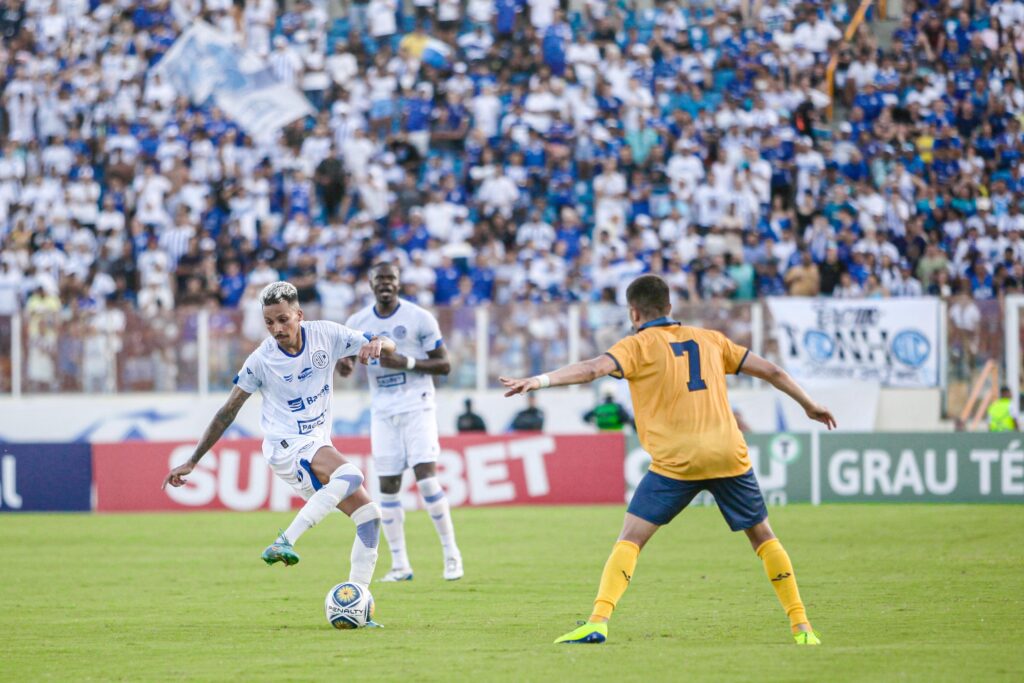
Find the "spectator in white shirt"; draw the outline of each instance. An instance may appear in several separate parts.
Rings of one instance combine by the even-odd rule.
[[[382,41],[391,37],[397,32],[396,13],[398,5],[397,0],[370,0],[367,10],[367,19],[369,26],[369,33],[376,41]]]
[[[540,211],[532,208],[529,215],[529,220],[518,227],[516,235],[516,242],[520,247],[528,246],[535,250],[542,252],[549,252],[555,241],[556,235],[554,228],[550,224],[543,220]]]
[[[269,59],[270,66],[278,81],[288,85],[295,85],[299,80],[303,72],[304,66],[302,57],[289,43],[287,38],[283,36],[276,36],[273,41],[274,49],[270,54]]]
[[[327,58],[326,65],[327,70],[335,84],[342,87],[347,86],[351,80],[355,77],[358,72],[358,64],[354,55],[349,51],[347,42],[340,40],[335,43],[335,50],[333,54]]]
[[[473,115],[473,124],[474,128],[481,131],[486,138],[495,138],[499,133],[499,125],[503,106],[501,100],[496,94],[496,89],[493,85],[489,84],[484,86],[481,94],[472,98],[469,105]]]
[[[553,22],[555,9],[559,7],[559,0],[526,0],[530,10],[530,21],[532,25],[538,32],[542,33]]]
[[[483,182],[478,192],[478,199],[481,203],[485,215],[490,215],[496,212],[507,218],[511,217],[515,204],[519,197],[519,189],[515,182],[505,174],[505,169],[500,165],[496,165],[494,175]]]
[[[836,26],[829,20],[820,20],[816,11],[812,9],[808,14],[807,20],[799,25],[794,32],[794,40],[797,45],[802,44],[820,61],[824,61],[827,57],[829,44],[840,39],[843,35]]]
[[[614,160],[606,160],[600,174],[595,177],[593,182],[595,203],[595,230],[611,230],[613,235],[617,235],[624,228],[625,218],[625,203],[627,192],[627,186],[625,176],[617,171]]]

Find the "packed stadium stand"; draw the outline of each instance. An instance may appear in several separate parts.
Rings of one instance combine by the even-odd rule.
[[[296,283],[308,314],[338,320],[369,298],[363,275],[374,260],[401,263],[405,295],[437,310],[454,337],[473,334],[472,307],[488,302],[499,311],[496,358],[510,345],[540,368],[566,322],[554,312],[570,301],[588,306],[582,321],[596,350],[615,336],[626,283],[642,272],[662,273],[699,320],[742,337],[750,321],[743,304],[766,296],[941,297],[949,301],[951,373],[963,375],[1002,352],[998,301],[1024,284],[1021,51],[1024,47],[1024,2],[902,2],[902,16],[873,3],[763,1],[641,4],[544,0],[380,0],[328,6],[323,2],[0,0],[0,307],[21,310],[28,339],[27,391],[187,388],[195,309],[212,310],[211,336],[261,337],[259,311],[245,313],[260,287],[281,277]],[[274,79],[305,95],[310,113],[269,136],[244,129],[211,102],[193,103],[155,69],[183,32],[201,20],[263,63]],[[114,384],[89,344],[123,354]],[[233,353],[213,371],[228,382],[240,357]]]

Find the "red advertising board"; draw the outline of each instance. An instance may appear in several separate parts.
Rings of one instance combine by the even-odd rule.
[[[562,436],[539,434],[512,434],[497,436],[483,435],[442,437],[438,476],[453,506],[620,503],[624,502],[624,443],[621,434]],[[97,511],[146,511],[200,509],[222,510],[289,509],[301,507],[302,501],[289,486],[273,475],[264,461],[259,439],[220,441],[194,470],[185,487],[163,490],[160,485],[169,468],[188,459],[194,445],[180,442],[137,442],[93,445],[93,466]],[[375,493],[376,484],[368,437],[334,439],[335,447],[366,474],[371,491]],[[409,471],[402,490],[403,505],[411,510],[421,505]]]

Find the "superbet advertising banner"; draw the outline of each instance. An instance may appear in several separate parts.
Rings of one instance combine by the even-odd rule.
[[[452,506],[621,503],[624,495],[623,462],[624,442],[621,434],[562,436],[539,434],[514,434],[506,435],[464,435],[442,438],[437,474]],[[168,469],[187,460],[194,447],[192,443],[144,442],[93,445],[93,469],[96,511],[229,510],[286,510],[301,507],[303,500],[269,470],[262,455],[260,439],[221,441],[201,460],[184,487],[160,489]],[[367,475],[367,486],[376,494],[376,481],[368,437],[334,439],[334,446]],[[422,506],[411,475],[407,470],[402,492],[402,503],[408,510]]]

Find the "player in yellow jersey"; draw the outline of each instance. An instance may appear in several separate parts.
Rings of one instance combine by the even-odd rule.
[[[519,379],[502,377],[507,397],[553,386],[587,383],[607,375],[629,380],[638,437],[653,461],[629,504],[622,531],[605,566],[590,620],[554,642],[559,643],[601,643],[607,639],[607,622],[631,580],[640,550],[657,530],[681,512],[702,489],[710,491],[732,531],[743,530],[761,561],[790,622],[797,644],[819,644],[802,604],[791,561],[768,523],[767,510],[749,460],[747,446],[733,416],[727,396],[726,375],[742,373],[763,379],[796,400],[811,418],[832,429],[836,423],[829,410],[813,401],[785,371],[714,331],[684,326],[668,318],[671,308],[668,285],[659,276],[644,275],[631,282],[626,294],[630,319],[636,333],[618,342],[604,355],[534,377]]]

